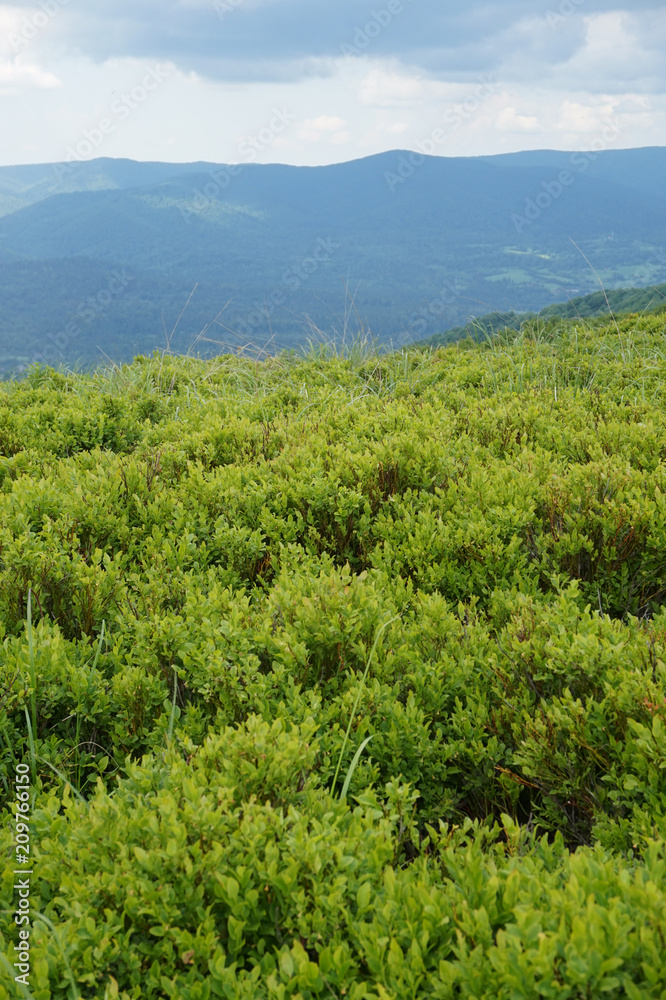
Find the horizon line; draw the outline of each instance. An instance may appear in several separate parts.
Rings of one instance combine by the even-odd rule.
[[[279,161],[258,162],[254,160],[221,161],[207,160],[180,160],[138,159],[128,156],[107,156],[53,160],[46,160],[0,164],[0,171],[15,168],[62,165],[74,168],[78,165],[98,163],[103,161],[145,164],[161,164],[184,167],[198,165],[257,167],[282,166],[297,169],[322,169],[356,163],[375,158],[396,155],[419,156],[426,160],[479,160],[493,158],[522,156],[528,154],[555,154],[568,155],[592,153],[598,155],[661,149],[666,151],[666,145],[653,145],[630,146],[596,150],[584,149],[558,149],[550,147],[544,147],[480,154],[454,155],[426,153],[418,149],[400,148],[380,151],[346,159],[320,164],[294,163]]]

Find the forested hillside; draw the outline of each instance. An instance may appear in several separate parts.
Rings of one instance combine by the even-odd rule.
[[[0,998],[264,998],[406,999],[663,998],[666,981],[666,325],[655,315],[592,325],[527,323],[486,342],[378,355],[361,342],[343,356],[325,348],[255,362],[229,354],[207,361],[158,355],[81,376],[34,365],[23,380],[0,384],[0,777],[6,810],[0,836],[8,863],[0,884],[3,955],[15,954],[20,906],[15,869],[29,871],[31,992],[15,981],[14,959],[0,959]]]
[[[429,156],[398,150],[324,167],[297,167],[280,164],[144,163],[110,158],[0,169],[0,375],[22,369],[34,362],[91,366],[109,360],[119,363],[156,348],[214,354],[249,343],[275,350],[303,345],[316,327],[330,337],[367,330],[388,348],[410,344],[493,311],[532,311],[598,290],[599,276],[607,289],[666,282],[664,248],[666,150],[658,147],[569,154],[553,150],[482,157]]]
[[[636,287],[602,290],[583,296],[574,297],[567,302],[555,303],[535,313],[498,312],[489,313],[473,319],[463,326],[454,328],[417,342],[419,346],[434,347],[469,338],[483,340],[497,332],[508,329],[519,331],[523,324],[541,331],[556,329],[561,319],[577,319],[583,321],[596,320],[599,325],[607,324],[614,313],[659,314],[666,313],[666,284],[638,288]]]

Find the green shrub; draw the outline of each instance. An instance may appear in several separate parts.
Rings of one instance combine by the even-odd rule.
[[[666,619],[663,317],[529,329],[433,352],[284,355],[260,363],[229,356],[209,362],[163,356],[83,376],[35,366],[23,381],[0,385],[0,789],[7,812],[0,838],[9,858],[14,850],[12,812],[16,763],[30,768],[33,863],[30,992],[35,999],[137,997],[399,1000],[403,998],[664,997],[666,785]],[[0,959],[0,998],[22,995],[6,967]],[[13,913],[13,875],[7,866],[0,909]],[[1,945],[0,954],[13,952],[11,918]]]

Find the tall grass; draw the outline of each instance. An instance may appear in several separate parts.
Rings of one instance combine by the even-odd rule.
[[[377,630],[361,681],[358,687],[356,697],[341,749],[330,792],[334,793],[352,725],[357,711],[360,699],[377,646],[380,637],[385,628],[401,616],[398,615],[381,624]],[[345,799],[350,782],[363,750],[369,741],[368,737],[356,752],[349,769],[342,789],[341,798]]]
[[[666,390],[661,366],[666,362],[666,350],[663,339],[664,317],[656,315],[568,320],[535,318],[524,321],[519,329],[509,328],[489,334],[479,325],[476,336],[439,347],[417,344],[391,352],[362,327],[354,336],[329,337],[313,327],[304,347],[254,357],[239,353],[228,353],[208,361],[164,351],[126,365],[110,364],[90,374],[70,372],[65,376],[39,372],[41,382],[79,396],[83,400],[104,394],[132,402],[159,398],[165,419],[221,401],[245,398],[253,403],[285,391],[303,399],[302,413],[307,411],[313,390],[327,388],[338,404],[357,405],[366,397],[389,398],[397,394],[417,394],[444,376],[447,368],[463,351],[482,372],[486,390],[524,392],[529,387],[558,391],[569,386],[582,392],[604,377],[608,366],[642,366],[643,370],[629,385],[640,398],[661,398]]]
[[[33,785],[37,783],[37,774],[35,748],[35,735],[37,731],[37,713],[36,690],[37,686],[36,675],[34,640],[32,618],[32,590],[29,588],[27,604],[27,627],[29,661],[30,701],[30,716],[26,707],[25,711],[28,730]]]

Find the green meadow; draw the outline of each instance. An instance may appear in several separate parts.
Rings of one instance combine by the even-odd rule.
[[[666,998],[666,318],[626,314],[612,320],[533,320],[486,340],[384,354],[363,341],[344,351],[323,345],[258,361],[229,354],[207,361],[164,354],[82,375],[33,365],[22,380],[0,383],[0,784],[4,870],[0,887],[0,999],[209,1000],[402,1000]],[[18,982],[14,955],[29,940],[29,981]],[[14,888],[29,870],[29,906]]]

